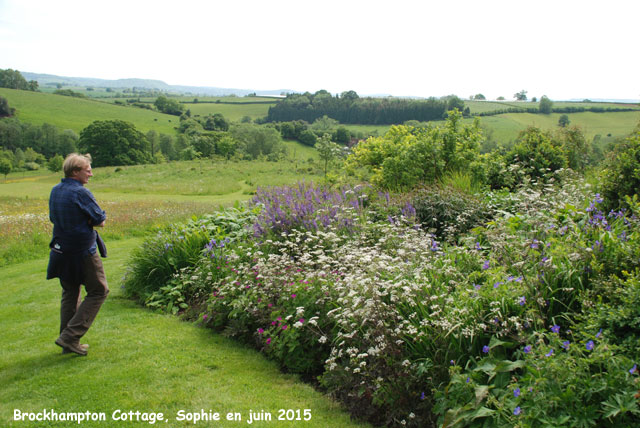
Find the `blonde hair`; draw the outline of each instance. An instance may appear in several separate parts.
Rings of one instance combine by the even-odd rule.
[[[63,163],[63,170],[66,178],[70,178],[73,177],[74,173],[81,170],[87,166],[91,164],[92,160],[90,153],[85,154],[71,153],[66,158]]]

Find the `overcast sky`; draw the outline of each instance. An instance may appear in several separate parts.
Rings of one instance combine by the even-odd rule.
[[[158,79],[170,84],[264,90],[283,89],[314,92],[322,88],[334,93],[352,89],[361,94],[389,94],[399,96],[439,96],[454,94],[464,98],[482,92],[489,100],[501,96],[513,100],[513,94],[524,89],[529,97],[546,95],[555,100],[593,98],[640,99],[640,0],[420,0],[211,0],[207,1],[117,0],[0,0],[0,68],[77,77]]]

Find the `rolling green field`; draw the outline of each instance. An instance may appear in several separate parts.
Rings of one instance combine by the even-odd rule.
[[[56,126],[61,129],[72,129],[78,133],[94,120],[120,119],[130,121],[143,132],[153,129],[162,133],[175,134],[175,127],[180,122],[177,117],[134,107],[117,106],[112,103],[118,99],[110,98],[99,101],[61,96],[44,93],[22,91],[0,88],[0,96],[6,97],[11,107],[16,108],[18,118],[23,121],[39,125],[45,122]],[[640,122],[640,106],[633,104],[565,102],[554,102],[554,107],[586,107],[637,108],[638,111],[597,113],[591,112],[572,113],[568,114],[571,124],[582,128],[588,140],[599,134],[603,141],[613,141],[617,138],[627,136]],[[185,96],[176,98],[187,103],[185,107],[191,110],[192,115],[204,116],[219,113],[232,121],[239,121],[246,116],[254,119],[266,116],[270,106],[277,102],[276,98],[256,97],[204,97]],[[546,129],[556,129],[560,114],[556,113],[546,115],[527,113],[509,113],[492,116],[480,117],[481,123],[492,130],[494,140],[506,143],[515,139],[520,131],[529,126],[536,126]],[[483,112],[513,107],[524,107],[537,106],[539,103],[507,101],[464,101],[473,113]],[[354,133],[362,132],[366,135],[383,135],[388,129],[389,125],[357,125],[347,124],[347,128]],[[154,98],[141,98],[146,102],[152,102]],[[303,146],[294,149],[299,152],[304,152]],[[193,103],[194,98],[198,98],[199,103]],[[442,121],[434,121],[437,126]],[[311,156],[305,152],[304,158]],[[473,119],[465,119],[469,122]]]
[[[581,128],[587,140],[592,140],[596,135],[600,135],[604,141],[612,141],[618,138],[622,138],[630,134],[640,122],[640,111],[628,112],[602,113],[585,112],[568,114],[570,121],[570,126],[577,126]],[[480,118],[480,122],[493,130],[495,140],[501,143],[505,143],[516,139],[520,131],[524,130],[529,126],[534,126],[544,129],[554,130],[558,128],[558,120],[561,114],[553,113],[548,115],[527,113],[510,113]],[[472,118],[464,120],[471,122]]]
[[[464,102],[465,106],[470,108],[471,113],[482,113],[511,108],[538,108],[540,103],[527,101],[523,102],[513,101],[487,101],[465,100]],[[577,107],[590,108],[594,107],[603,108],[632,108],[640,110],[640,105],[636,104],[593,102],[579,102],[553,101],[553,108]]]
[[[48,123],[62,129],[71,129],[78,133],[95,120],[124,120],[133,123],[137,129],[145,133],[153,128],[160,133],[173,135],[175,131],[174,127],[180,122],[178,117],[134,107],[117,106],[109,103],[91,100],[43,93],[0,88],[0,95],[8,100],[9,106],[16,109],[19,120],[37,125]]]
[[[243,117],[247,116],[253,119],[261,118],[267,116],[269,107],[273,106],[278,102],[278,98],[260,97],[208,97],[188,96],[170,97],[184,104],[185,110],[190,110],[193,116],[206,116],[220,113],[226,118],[233,121],[240,121]],[[127,99],[128,98],[105,98],[100,100],[109,103],[113,103]],[[141,102],[152,104],[156,99],[152,97],[140,97]],[[131,99],[138,99],[132,95]],[[198,102],[193,102],[196,98]]]
[[[310,164],[307,160],[314,150],[294,142],[286,142],[292,148],[289,159],[279,162],[254,161],[230,162],[205,160],[173,162],[168,164],[123,167],[117,172],[115,167],[95,168],[93,177],[87,187],[91,190],[107,213],[109,227],[100,233],[111,239],[121,239],[132,236],[142,236],[170,222],[179,221],[217,210],[221,206],[230,206],[236,202],[250,199],[257,187],[288,184],[300,181],[321,181],[323,176],[317,164]],[[6,181],[0,181],[0,266],[41,256],[47,253],[51,230],[51,225],[48,218],[48,198],[52,187],[60,181],[61,175],[42,170],[35,172],[19,172],[9,174]]]
[[[269,107],[275,105],[275,103],[265,104],[248,104],[230,103],[226,104],[218,103],[190,103],[188,104],[184,104],[185,108],[190,110],[192,115],[206,116],[220,113],[226,118],[233,121],[239,121],[245,116],[255,119],[267,116]]]

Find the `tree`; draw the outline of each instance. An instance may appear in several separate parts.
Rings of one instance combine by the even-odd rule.
[[[339,122],[336,120],[329,117],[325,115],[320,118],[316,119],[311,126],[312,130],[319,134],[330,133],[339,125]]]
[[[342,92],[340,95],[340,98],[344,100],[351,101],[357,100],[359,98],[358,94],[354,91],[353,90],[349,90],[349,91]]]
[[[303,144],[313,147],[316,143],[317,139],[316,135],[310,130],[305,130],[300,134],[299,141]]]
[[[569,118],[567,114],[563,114],[559,117],[558,124],[561,127],[566,127],[570,122]]]
[[[152,129],[147,132],[146,136],[148,143],[149,141],[151,156],[153,157],[158,149],[158,132]]]
[[[346,144],[350,142],[351,136],[350,131],[346,128],[343,126],[339,126],[341,127],[338,127],[335,133],[335,141],[338,143],[347,145]]]
[[[216,131],[228,131],[229,127],[229,124],[222,114],[217,113],[212,116],[210,114],[205,121],[203,127],[205,130]]]
[[[446,102],[446,111],[450,111],[456,109],[463,111],[464,109],[464,102],[462,99],[455,95],[451,95],[443,97],[441,99]],[[446,112],[444,117],[446,118]]]
[[[236,148],[236,141],[230,136],[226,135],[216,143],[216,152],[220,155],[225,157],[228,161],[235,152]]]
[[[526,101],[527,99],[527,91],[525,90],[521,90],[521,91],[514,94],[514,98],[519,101]]]
[[[148,140],[132,123],[120,120],[107,120],[105,121],[95,121],[82,130],[78,144],[79,149],[84,152],[88,152],[92,154],[94,166],[132,165],[137,164],[149,163],[151,159]]]
[[[539,127],[530,127],[521,132],[514,146],[506,156],[507,164],[512,165],[518,164],[523,168],[525,173],[533,180],[538,179],[544,181],[548,178],[548,174],[558,170],[567,166],[567,158],[559,142],[552,137],[549,132],[542,131]]]
[[[26,80],[18,70],[14,70],[10,69],[2,70],[0,68],[0,87],[8,88],[12,89],[29,90],[37,90],[37,82],[34,81],[28,82]]]
[[[6,98],[0,96],[0,117],[9,117],[13,115],[13,109],[10,108],[8,102]]]
[[[552,111],[553,102],[545,95],[543,95],[541,99],[540,98],[539,109],[540,113],[546,114],[550,114]]]
[[[62,156],[61,155],[57,155],[48,160],[47,167],[47,168],[54,173],[62,170],[62,168],[64,160]]]
[[[269,156],[272,158],[277,157],[286,150],[282,143],[280,134],[275,128],[264,127],[248,124],[240,124],[232,128],[231,133],[232,137],[236,140],[238,149],[242,151],[252,159],[256,159],[261,156]]]
[[[79,140],[79,136],[72,129],[66,129],[58,135],[57,142],[57,153],[64,157],[71,153],[77,152],[77,141]]]
[[[173,115],[180,116],[184,110],[184,106],[176,100],[167,98],[167,97],[162,95],[157,97],[156,101],[154,103],[155,106],[160,112]]]
[[[328,168],[329,163],[335,159],[340,154],[341,150],[339,145],[331,141],[330,134],[325,134],[319,138],[315,146],[319,153],[319,156],[322,161],[324,161],[324,177],[326,181]]]
[[[172,136],[164,134],[160,134],[159,141],[159,148],[160,150],[167,160],[177,160],[177,155],[174,144]]]
[[[486,98],[483,94],[479,93],[480,94],[476,94],[473,98],[475,100],[486,100]]]
[[[504,96],[501,96],[497,97],[497,100],[502,101],[506,100],[505,99],[505,97]]]
[[[5,158],[0,158],[0,173],[4,175],[5,177],[5,181],[6,183],[7,176],[11,171],[12,170],[12,166],[11,161]]]

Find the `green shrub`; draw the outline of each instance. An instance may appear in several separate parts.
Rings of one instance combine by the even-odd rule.
[[[434,230],[438,237],[454,241],[460,235],[481,224],[490,217],[490,210],[481,199],[471,194],[456,189],[450,186],[432,186],[419,189],[411,193],[409,197],[416,213],[416,220],[426,230]]]
[[[127,295],[144,301],[154,292],[164,287],[171,278],[181,269],[194,266],[201,258],[206,245],[213,239],[222,240],[228,238],[232,240],[244,239],[249,233],[249,226],[258,211],[237,207],[196,218],[183,225],[178,224],[170,225],[145,242],[143,246],[134,252],[123,285]]]
[[[613,152],[605,162],[602,181],[602,193],[609,209],[615,209],[626,206],[625,200],[625,196],[632,196],[638,193],[640,186],[640,130],[633,135],[629,137],[621,144],[617,145]]]

